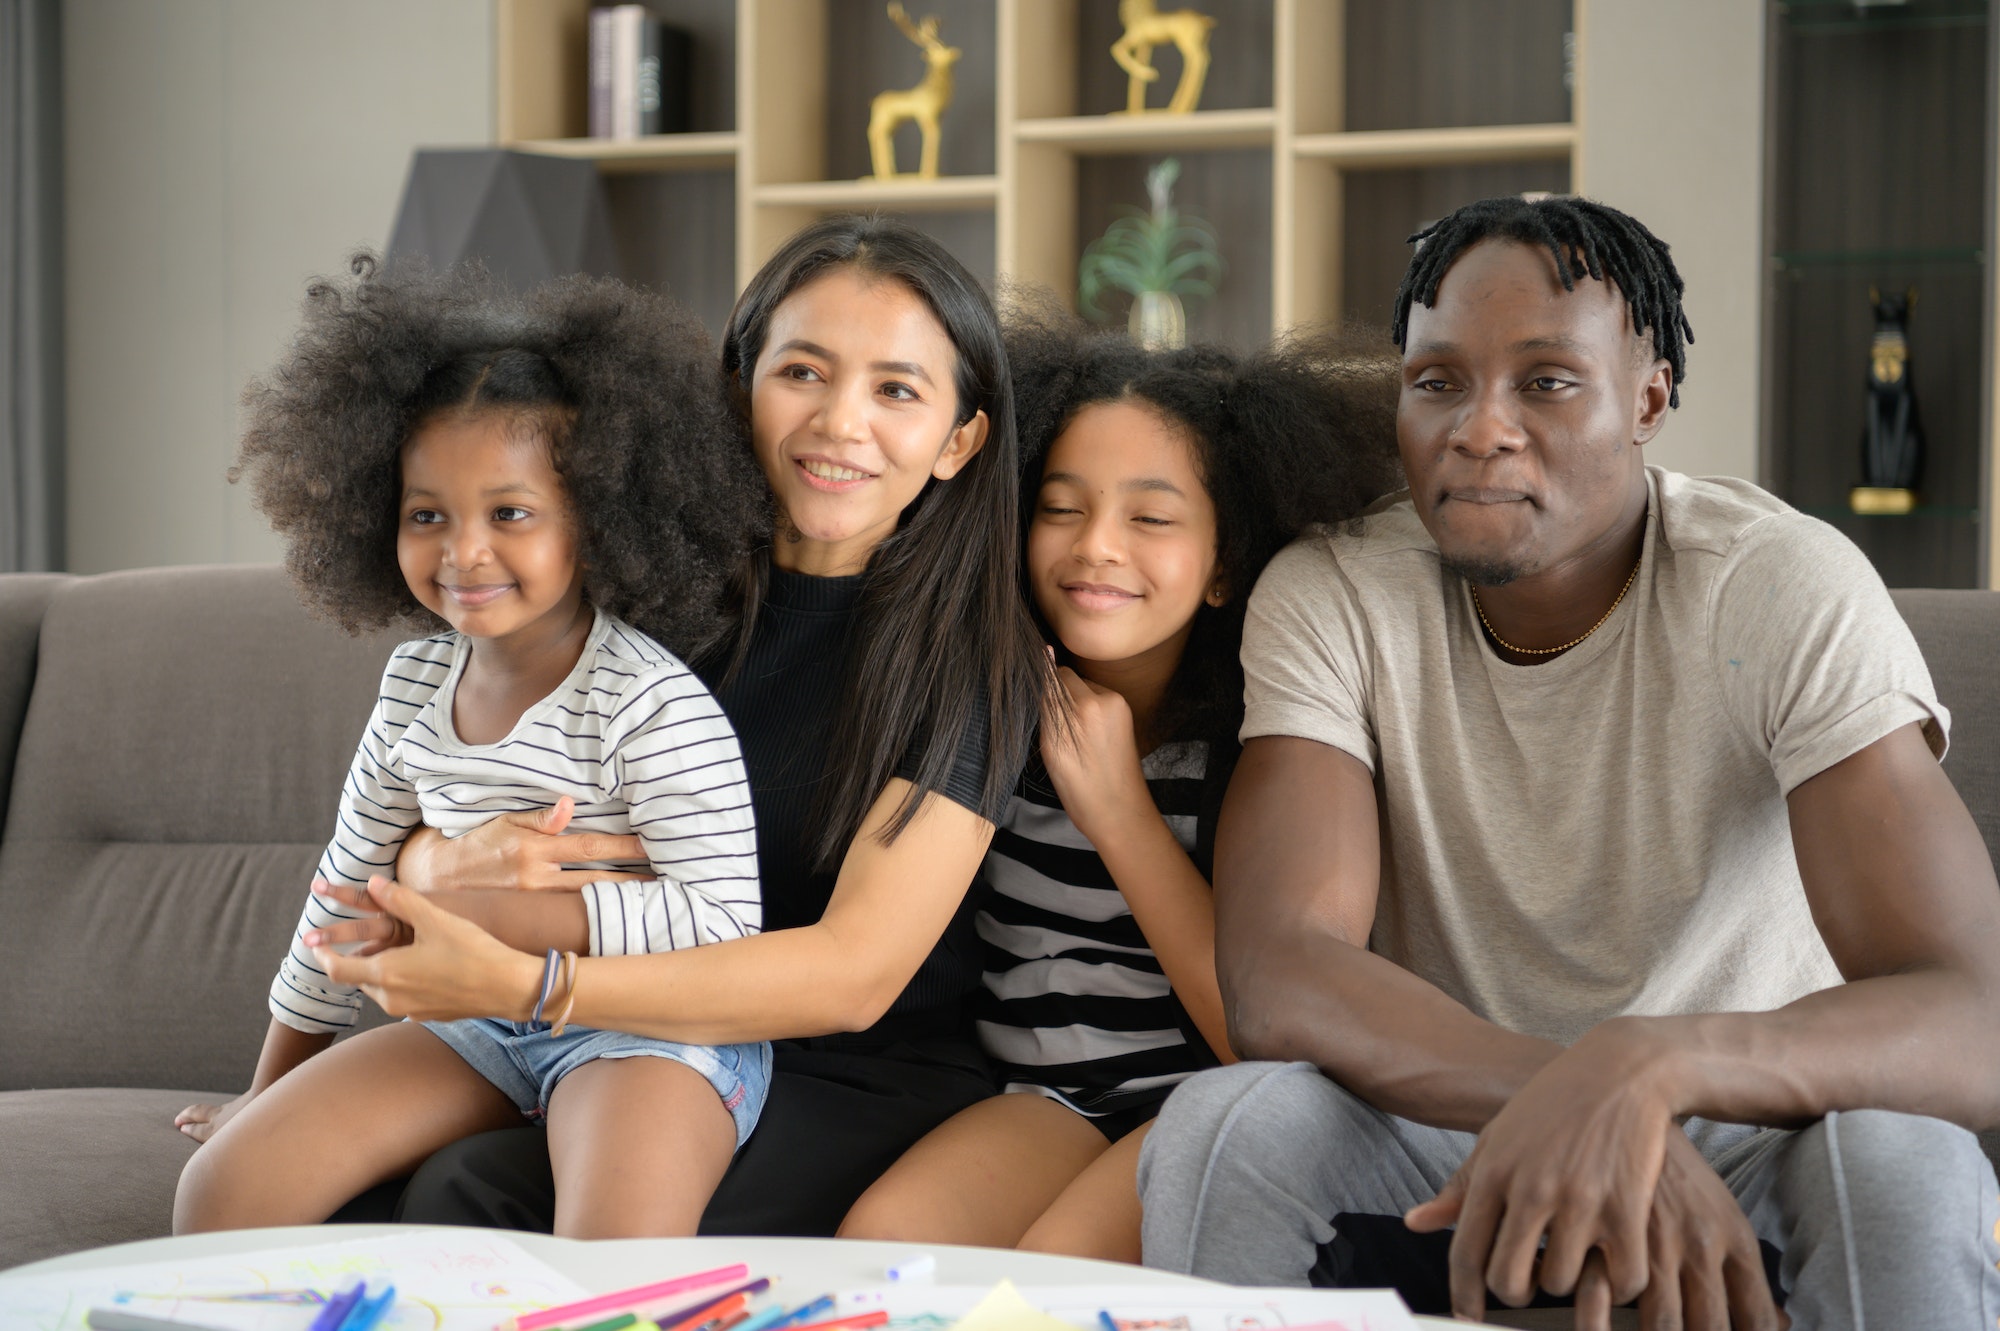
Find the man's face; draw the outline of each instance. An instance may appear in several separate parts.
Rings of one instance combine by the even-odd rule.
[[[1672,374],[1630,326],[1624,295],[1609,282],[1580,278],[1574,291],[1564,291],[1549,253],[1513,241],[1485,240],[1464,252],[1439,284],[1435,306],[1411,305],[1397,421],[1399,444],[1416,511],[1450,567],[1477,585],[1497,586],[1587,557],[1621,540],[1645,492],[1640,448],[1663,424]]]

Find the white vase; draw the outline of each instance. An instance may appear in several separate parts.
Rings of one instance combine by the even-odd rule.
[[[1179,298],[1171,292],[1148,291],[1139,293],[1134,299],[1128,322],[1129,333],[1140,346],[1152,351],[1178,349],[1186,346],[1185,313]]]

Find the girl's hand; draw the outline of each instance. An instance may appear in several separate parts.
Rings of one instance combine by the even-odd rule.
[[[564,864],[647,859],[645,848],[638,836],[597,833],[563,834],[574,813],[574,801],[565,795],[547,809],[502,815],[454,839],[426,826],[418,829],[405,841],[396,865],[397,881],[421,891],[481,889],[580,890],[591,882],[645,880],[650,873],[563,869]]]
[[[174,1124],[178,1130],[198,1143],[206,1142],[253,1099],[253,1093],[248,1091],[220,1105],[194,1103],[181,1111],[174,1117]]]
[[[410,930],[411,942],[371,956],[343,956],[322,945],[314,948],[314,955],[331,980],[358,986],[388,1014],[432,1021],[485,1016],[526,1021],[540,992],[543,959],[511,949],[474,924],[438,907],[412,888],[378,876],[370,879],[367,891],[375,906]]]
[[[1066,727],[1055,706],[1045,706],[1040,742],[1043,761],[1065,810],[1084,835],[1095,842],[1128,818],[1159,818],[1143,777],[1131,709],[1119,693],[1090,683],[1068,667],[1058,667],[1057,676],[1070,701],[1071,721]]]
[[[336,885],[316,876],[311,883],[312,893],[339,902],[346,907],[366,912],[363,918],[340,921],[328,926],[307,931],[301,941],[309,948],[347,948],[350,956],[371,956],[389,948],[404,946],[413,941],[413,933],[403,921],[383,913],[364,889],[346,885]]]

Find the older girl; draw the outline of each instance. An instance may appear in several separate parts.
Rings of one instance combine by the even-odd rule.
[[[1014,1246],[1137,1262],[1141,1254],[1135,1164],[1150,1121],[1177,1082],[1230,1056],[1214,961],[1214,919],[1207,874],[1214,818],[1235,754],[1243,688],[1237,657],[1245,601],[1264,563],[1307,523],[1347,518],[1393,483],[1394,364],[1377,356],[1358,360],[1333,340],[1304,340],[1244,358],[1212,347],[1156,354],[1047,316],[1017,319],[1009,330],[1028,479],[1022,528],[1028,596],[1059,653],[1069,715],[1047,710],[1037,762],[1023,775],[984,864],[991,893],[976,922],[987,948],[978,1033],[1001,1071],[1005,1093],[970,1107],[927,1136],[861,1199],[842,1227],[843,1236]]]

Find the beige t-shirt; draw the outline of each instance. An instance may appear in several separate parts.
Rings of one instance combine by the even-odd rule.
[[[1405,493],[1375,506],[1356,529],[1297,541],[1269,565],[1249,603],[1242,654],[1247,680],[1243,738],[1290,734],[1339,747],[1372,769],[1383,814],[1382,886],[1370,946],[1505,1028],[1566,1043],[1612,1015],[1771,1009],[1841,979],[1812,921],[1792,850],[1785,797],[1798,784],[1913,720],[1942,757],[1948,721],[1915,643],[1867,559],[1842,535],[1744,481],[1692,478],[1648,467],[1650,505],[1640,570],[1622,604],[1583,644],[1540,666],[1503,662],[1482,635],[1466,582],[1447,571]]]

